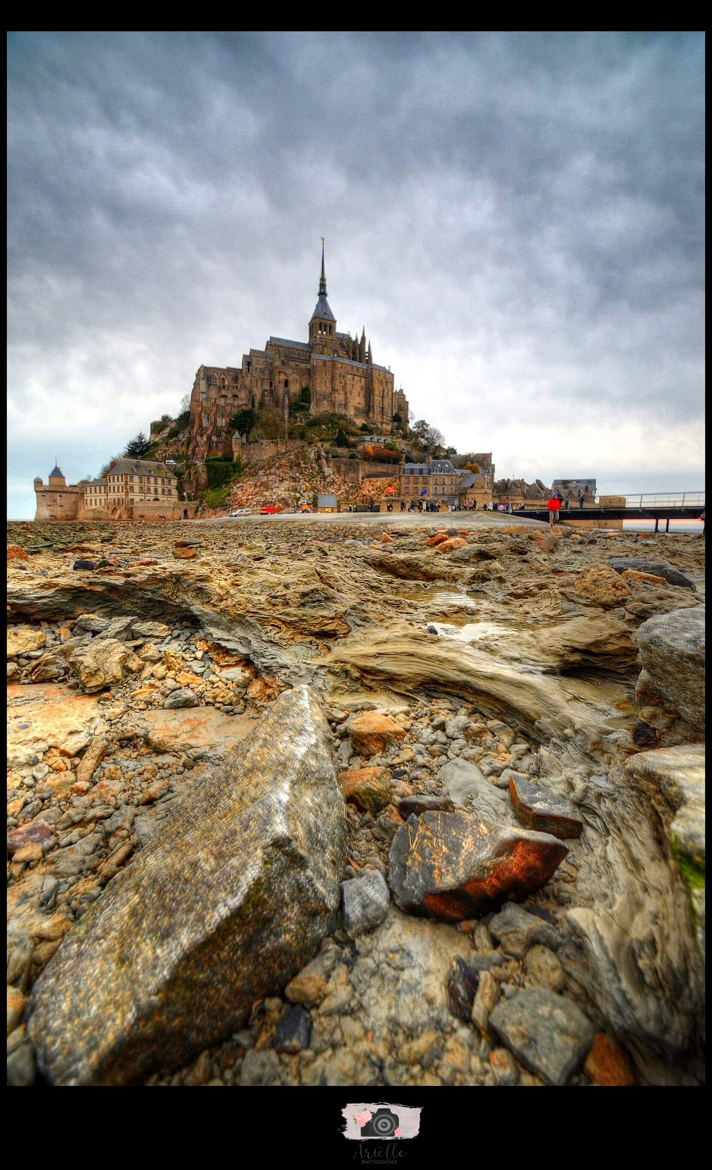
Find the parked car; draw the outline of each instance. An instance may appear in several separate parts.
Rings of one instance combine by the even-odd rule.
[[[229,515],[232,518],[242,515],[247,515],[251,514],[251,509],[247,508],[241,508],[236,510],[231,511]]]
[[[268,515],[274,514],[277,510],[276,506],[269,505],[271,506],[265,506],[260,509],[260,514],[270,514]]]

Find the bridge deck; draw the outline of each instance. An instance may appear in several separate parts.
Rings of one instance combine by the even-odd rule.
[[[604,522],[608,520],[636,520],[641,519],[664,520],[668,523],[671,519],[682,520],[696,520],[700,518],[701,506],[691,506],[627,507],[609,508],[587,507],[583,509],[576,507],[567,510],[563,508],[559,510],[559,518],[562,522],[568,519],[579,521]],[[548,519],[548,509],[544,507],[515,510],[511,515],[533,519]]]

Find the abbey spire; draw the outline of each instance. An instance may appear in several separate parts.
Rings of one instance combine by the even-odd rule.
[[[322,253],[321,274],[319,283],[318,300],[309,324],[309,338],[312,348],[324,350],[328,342],[333,345],[336,341],[336,320],[329,306],[327,298],[324,251],[324,240],[322,236]]]

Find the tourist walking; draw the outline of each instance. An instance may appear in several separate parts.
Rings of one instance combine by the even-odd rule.
[[[557,493],[555,491],[547,502],[547,508],[549,512],[549,522],[552,527],[554,525],[558,517],[561,501]]]

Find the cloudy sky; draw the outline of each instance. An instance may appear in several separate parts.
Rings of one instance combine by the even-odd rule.
[[[417,418],[430,420],[458,450],[493,451],[497,477],[596,477],[600,491],[703,489],[703,34],[695,32],[158,32],[12,32],[8,38],[8,516],[34,516],[33,477],[46,476],[57,458],[70,483],[94,473],[154,418],[176,414],[200,364],[233,365],[272,334],[305,341],[318,287],[321,236],[325,236],[329,301],[341,331],[367,331],[376,363],[391,367]]]

